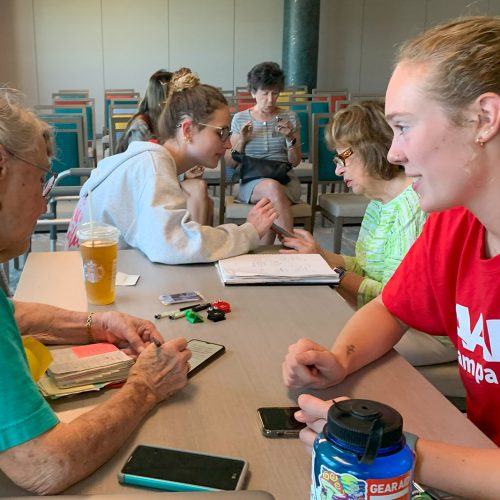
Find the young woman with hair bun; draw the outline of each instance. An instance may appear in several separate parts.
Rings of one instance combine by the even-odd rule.
[[[106,158],[100,162],[88,181],[83,185],[67,236],[68,247],[77,246],[76,230],[78,224],[89,220],[87,196],[92,191],[93,214],[94,220],[111,224],[121,231],[119,248],[138,248],[153,262],[175,264],[210,262],[245,253],[257,247],[260,239],[269,229],[277,215],[270,200],[264,199],[249,212],[246,223],[242,225],[226,224],[215,227],[200,224],[192,219],[186,203],[187,196],[180,186],[178,176],[197,165],[215,168],[230,145],[230,116],[226,100],[220,91],[214,87],[201,83],[196,75],[186,68],[182,68],[172,75],[167,101],[159,118],[159,131],[164,143],[133,142],[124,153]]]

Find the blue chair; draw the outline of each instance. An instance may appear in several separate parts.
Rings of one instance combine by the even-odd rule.
[[[67,94],[55,93],[52,96],[54,106],[62,106],[71,107],[71,105],[81,106],[85,106],[87,133],[87,139],[92,146],[95,142],[96,138],[95,121],[95,99],[87,97],[88,98],[74,97],[74,94]]]
[[[369,202],[364,196],[351,193],[326,193],[318,195],[318,186],[329,184],[339,184],[344,181],[335,174],[335,169],[333,159],[336,153],[329,150],[326,143],[325,134],[325,129],[329,121],[333,117],[334,113],[315,113],[312,122],[312,154],[311,158],[313,165],[312,201],[316,208],[316,203],[322,215],[331,221],[334,225],[334,232],[333,251],[339,254],[341,250],[342,231],[344,225],[360,225]]]
[[[83,130],[83,116],[79,114],[75,115],[64,114],[64,116],[60,114],[38,113],[39,118],[47,123],[52,127],[54,138],[54,154],[51,167],[54,171],[60,173],[69,169],[87,167],[84,153],[86,146]],[[68,176],[61,181],[59,185],[73,186],[80,185],[80,177],[74,176]]]

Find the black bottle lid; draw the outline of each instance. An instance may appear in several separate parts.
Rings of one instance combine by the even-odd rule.
[[[393,408],[385,404],[369,400],[357,399],[350,399],[335,403],[329,410],[325,432],[330,435],[350,446],[363,449],[365,452],[361,460],[362,463],[371,463],[376,456],[379,448],[385,448],[395,445],[401,441],[403,428],[402,416]]]

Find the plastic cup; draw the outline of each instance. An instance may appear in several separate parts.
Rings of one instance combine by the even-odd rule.
[[[77,232],[83,264],[83,272],[88,302],[98,305],[104,305],[113,303],[115,299],[115,284],[118,242],[120,233],[118,229],[111,225],[102,223],[89,222],[79,225]]]

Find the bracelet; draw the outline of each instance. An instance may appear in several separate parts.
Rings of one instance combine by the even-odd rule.
[[[88,316],[85,325],[87,332],[88,343],[94,343],[96,342],[92,334],[92,325],[94,312],[91,312]]]

